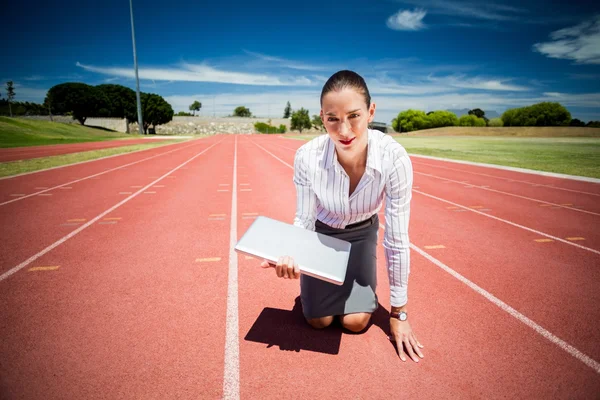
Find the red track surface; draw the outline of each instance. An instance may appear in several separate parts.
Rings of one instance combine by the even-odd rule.
[[[223,397],[228,280],[234,157],[237,162],[237,235],[238,239],[257,214],[291,222],[296,208],[291,166],[299,142],[271,136],[236,136],[224,135],[0,181],[0,273],[14,272],[0,281],[0,393],[7,398],[217,398]],[[378,267],[380,308],[373,318],[374,324],[362,335],[349,334],[336,325],[320,332],[309,327],[301,318],[298,281],[277,280],[272,270],[260,270],[257,260],[238,256],[238,282],[239,349],[239,367],[226,372],[238,372],[240,398],[459,398],[595,398],[600,392],[600,333],[597,329],[600,273],[600,236],[598,232],[600,185],[414,158],[415,179],[410,231],[412,245],[409,302],[410,323],[424,346],[421,363],[401,362],[387,336],[388,284],[381,244]],[[422,250],[568,344],[564,350],[420,254]],[[23,266],[25,261],[58,242],[55,247]],[[55,270],[28,271],[40,266],[60,266]],[[35,189],[73,182],[56,189]],[[584,355],[573,357],[570,345]],[[77,229],[81,231],[64,241],[59,241]],[[9,196],[13,191],[30,197]],[[426,249],[435,244],[445,248]]]
[[[0,149],[0,162],[4,162],[37,158],[74,153],[79,152],[119,147],[137,144],[150,143],[148,139],[127,139],[125,140],[116,140],[96,142],[83,143],[63,144],[25,147],[5,148]]]

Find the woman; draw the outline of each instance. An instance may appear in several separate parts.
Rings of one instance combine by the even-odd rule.
[[[297,191],[297,207],[294,225],[349,241],[352,245],[346,279],[341,287],[300,273],[296,262],[288,256],[280,257],[276,266],[277,277],[296,279],[300,278],[301,298],[304,316],[310,325],[316,328],[328,327],[337,315],[346,329],[355,332],[364,330],[378,305],[376,290],[376,249],[379,225],[378,214],[385,196],[385,231],[383,244],[389,275],[391,298],[390,328],[393,340],[397,341],[401,360],[406,361],[401,342],[405,345],[408,355],[417,363],[423,355],[418,341],[407,318],[407,286],[410,259],[408,231],[412,182],[412,165],[405,149],[390,136],[368,128],[368,124],[373,121],[376,105],[372,103],[364,78],[354,72],[343,70],[332,75],[322,89],[320,117],[328,134],[317,137],[299,148],[294,160],[294,181]],[[269,263],[263,260],[262,267],[269,268]]]

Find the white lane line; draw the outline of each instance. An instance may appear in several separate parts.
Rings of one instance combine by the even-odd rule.
[[[471,184],[467,188],[473,187],[484,190],[499,193],[505,195],[511,196],[536,202],[550,205],[555,206],[558,208],[563,208],[585,213],[600,216],[600,213],[597,213],[567,206],[568,205],[559,204],[532,198],[515,194],[493,189],[487,187]],[[446,181],[458,183],[464,183],[458,181],[447,178],[441,177],[434,175],[415,171],[414,173],[427,176]]]
[[[223,394],[223,399],[233,399],[237,400],[240,398],[239,379],[239,343],[238,298],[238,271],[237,254],[234,249],[237,239],[237,193],[236,189],[237,179],[236,173],[237,167],[237,137],[236,135],[234,154],[232,202],[230,232],[229,272],[228,279],[227,306],[224,369]]]
[[[600,363],[591,358],[545,329],[494,296],[430,255],[411,243],[410,248],[414,250],[433,263],[477,292],[509,314],[533,329],[539,334],[547,339],[600,374]],[[258,144],[254,143],[255,144],[292,169],[294,167],[283,161]],[[380,224],[380,229],[384,230],[384,226]],[[530,228],[522,227],[528,230],[532,230]],[[479,213],[489,217],[490,215]],[[475,210],[469,210],[475,212],[479,212]],[[543,234],[545,237],[550,235]],[[465,207],[455,204],[456,206]]]
[[[74,236],[91,225],[138,195],[167,176],[201,155],[220,142],[218,142],[205,149],[156,180],[136,192],[100,214],[75,230],[29,258],[1,275],[0,276],[0,282],[10,276],[58,246]]]
[[[59,185],[48,188],[28,195],[0,203],[0,207],[1,206],[40,194],[49,191],[71,185],[72,184],[83,181],[88,179],[92,179],[104,174],[117,170],[148,160],[161,156],[193,146],[196,143],[183,147],[178,148],[146,158],[121,166],[107,170],[82,178],[78,179]]]
[[[511,182],[517,182],[531,185],[535,187],[545,187],[547,188],[585,194],[595,196],[600,196],[600,194],[570,189],[558,187],[550,185],[543,184],[539,184],[523,180],[513,179],[483,173],[479,173],[460,169],[442,166],[435,165],[422,162],[415,162],[415,165],[424,165],[436,168],[438,168],[461,172],[462,173],[466,173],[494,178],[504,180]],[[422,157],[422,156],[411,154],[411,156]],[[491,168],[498,168],[496,167],[487,165]],[[449,160],[442,160],[445,161],[454,162]]]
[[[468,211],[476,213],[508,224],[555,240],[595,253],[600,255],[600,251],[573,243],[568,241],[536,230],[501,218],[473,209],[463,205],[428,194],[418,190],[414,190],[412,191],[434,199],[459,207]]]
[[[561,339],[499,299],[443,263],[413,244],[409,247],[434,264],[460,281],[512,316],[532,329],[542,336],[594,370],[596,373],[600,373],[600,363],[583,353],[573,346]],[[379,227],[383,229],[382,225]]]

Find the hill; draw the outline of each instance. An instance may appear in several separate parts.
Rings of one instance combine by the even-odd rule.
[[[76,143],[119,139],[120,138],[130,138],[137,135],[126,134],[101,128],[95,128],[84,126],[77,124],[68,124],[57,122],[41,121],[22,118],[16,118],[0,117],[0,147],[4,148],[11,147],[34,146],[40,145]]]

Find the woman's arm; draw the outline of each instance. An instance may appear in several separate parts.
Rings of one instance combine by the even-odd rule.
[[[385,230],[383,243],[388,270],[390,286],[390,303],[394,310],[403,309],[407,302],[407,287],[410,268],[410,259],[409,236],[408,232],[410,213],[410,203],[412,196],[413,170],[411,161],[405,150],[401,147],[393,162],[393,167],[389,174],[386,190],[385,219]]]
[[[303,147],[296,152],[294,163],[294,175],[293,180],[296,187],[296,212],[294,220],[294,225],[302,227],[306,229],[314,231],[316,218],[317,204],[317,199],[309,178],[309,169]]]

